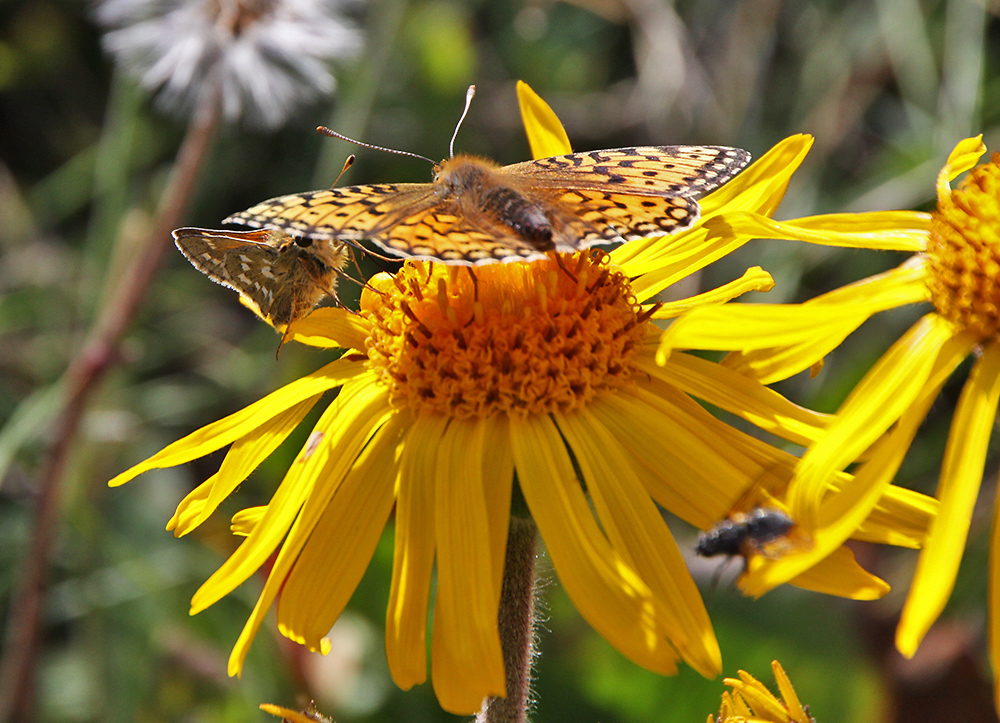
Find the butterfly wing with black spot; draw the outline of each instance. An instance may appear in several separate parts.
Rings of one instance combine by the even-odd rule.
[[[255,227],[277,228],[293,234],[315,239],[333,239],[343,241],[376,240],[379,233],[439,203],[432,183],[408,184],[371,184],[292,194],[270,199],[226,218],[223,223],[235,223]]]
[[[477,265],[496,262],[526,261],[544,258],[547,251],[556,249],[551,243],[541,245],[513,232],[511,228],[500,223],[496,217],[477,208],[463,207],[462,199],[450,198],[424,211],[411,214],[405,219],[378,229],[370,238],[390,253],[438,262],[471,265]]]
[[[433,184],[374,184],[287,195],[265,201],[247,210],[228,217],[224,222],[277,229],[315,239],[371,240],[389,253],[445,263],[476,264],[544,257],[544,252],[515,235],[480,210],[468,207],[460,195],[440,196]]]
[[[503,167],[500,172],[516,179],[525,194],[562,211],[564,234],[568,244],[575,237],[579,248],[610,242],[620,242],[674,233],[688,228],[698,220],[701,211],[695,198],[725,183],[738,173],[750,160],[750,154],[740,149],[711,146],[666,146],[612,149],[540,159]]]
[[[501,171],[518,177],[535,187],[599,191],[652,196],[675,196],[698,197],[727,182],[746,166],[751,155],[743,149],[717,146],[647,146],[583,152],[528,161],[501,167]]]

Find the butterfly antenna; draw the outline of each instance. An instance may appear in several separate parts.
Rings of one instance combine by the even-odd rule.
[[[471,102],[475,95],[476,89],[476,85],[470,85],[467,91],[466,96],[465,107],[461,116],[455,128],[449,147],[449,157],[454,157],[454,144],[458,133],[468,113],[471,103]]]
[[[341,178],[346,172],[354,163],[357,157],[353,154],[350,154],[345,160],[345,162],[341,171],[331,186],[331,190],[335,187]]]
[[[412,157],[424,160],[435,165],[435,161],[419,154],[389,148],[363,142],[353,139],[324,126],[318,126],[317,131],[324,135],[340,139],[359,146],[400,155]]]

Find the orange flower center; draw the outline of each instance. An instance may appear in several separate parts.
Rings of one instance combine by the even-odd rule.
[[[1000,329],[1000,154],[994,154],[991,162],[974,168],[959,188],[940,198],[932,219],[927,253],[930,263],[929,286],[937,312],[963,329],[972,332],[982,339],[995,335]]]
[[[626,276],[611,268],[606,255],[596,251],[571,255],[529,263],[490,264],[471,268],[409,261],[397,275],[380,274],[369,282],[376,291],[364,291],[361,312],[373,324],[368,346],[369,364],[389,390],[393,406],[459,417],[486,416],[499,412],[528,415],[576,409],[603,391],[627,384],[633,370],[630,359],[643,337],[646,318],[633,296]]]

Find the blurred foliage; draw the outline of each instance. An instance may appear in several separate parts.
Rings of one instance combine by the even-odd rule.
[[[369,151],[319,137],[311,129],[323,123],[355,138],[438,157],[444,155],[469,82],[480,88],[456,147],[510,163],[527,157],[512,84],[523,78],[555,108],[578,150],[633,144],[708,143],[743,146],[757,156],[788,133],[812,132],[817,144],[793,182],[779,217],[845,210],[929,207],[937,171],[956,140],[983,131],[988,146],[1000,149],[1000,24],[996,2],[945,1],[619,0],[537,1],[382,0],[354,7],[365,33],[362,54],[337,66],[338,93],[269,134],[230,125],[218,139],[187,220],[211,228],[228,214],[274,195],[330,185],[348,153],[359,155],[343,182],[426,180],[430,171],[418,160]],[[171,441],[324,363],[326,355],[290,344],[275,361],[277,336],[238,304],[234,294],[205,280],[176,253],[163,268],[125,342],[123,365],[106,381],[90,408],[71,463],[45,621],[37,716],[43,721],[258,721],[260,701],[296,705],[296,695],[315,695],[320,709],[342,723],[447,721],[428,686],[401,692],[388,679],[381,637],[391,562],[391,530],[333,637],[333,652],[325,659],[294,647],[266,625],[250,653],[242,681],[226,678],[226,658],[260,590],[255,580],[194,619],[186,616],[189,597],[235,546],[226,517],[240,507],[264,503],[302,439],[293,439],[256,472],[224,509],[188,539],[178,542],[162,529],[179,499],[213,472],[219,456],[180,469],[149,473],[123,490],[108,491],[105,480]],[[52,391],[145,228],[184,130],[183,119],[165,115],[103,51],[91,6],[65,0],[4,0],[0,34],[0,441],[0,601],[6,609],[31,520],[32,484],[57,400]],[[767,681],[769,660],[779,658],[814,715],[822,721],[877,720],[885,708],[884,650],[873,651],[861,619],[891,620],[902,599],[897,592],[878,603],[851,604],[785,588],[757,602],[740,599],[727,583],[707,593],[715,566],[693,561],[721,642],[728,676],[741,667]],[[546,614],[537,679],[537,721],[700,721],[717,706],[722,686],[685,670],[676,679],[659,678],[628,663],[590,630],[553,582],[544,591]],[[677,290],[685,295],[733,278],[749,265],[762,264],[779,282],[767,300],[803,299],[898,263],[898,256],[758,241]],[[912,317],[894,312],[869,323],[833,356],[818,380],[794,378],[780,389],[797,400],[830,411]],[[936,405],[900,482],[932,491],[957,385]],[[950,610],[973,627],[981,623],[986,581],[978,572],[961,577]],[[893,584],[907,585],[915,555],[864,553]],[[974,524],[968,556],[985,557],[988,511]],[[676,522],[674,532],[690,550],[694,532]],[[349,305],[358,292],[345,283],[342,294]],[[366,275],[387,266],[365,259]]]

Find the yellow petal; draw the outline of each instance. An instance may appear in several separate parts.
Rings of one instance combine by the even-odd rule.
[[[737,715],[740,717],[752,719],[754,712],[748,704],[747,700],[744,699],[745,689],[741,689],[741,694],[734,697],[732,706]],[[757,701],[755,704],[758,710],[765,711],[769,707],[767,703]],[[730,684],[729,679],[725,679],[723,683]],[[757,720],[752,723],[759,723]]]
[[[955,336],[951,325],[935,314],[929,314],[921,319],[890,348],[851,393],[838,411],[836,420],[829,428],[826,436],[803,455],[799,473],[789,489],[788,500],[795,519],[812,527],[829,478],[834,471],[840,470],[856,459],[884,433],[928,389],[938,389],[971,349],[974,341],[964,335]],[[827,515],[836,519],[852,504],[851,486],[858,482],[858,477],[842,491],[823,502]]]
[[[332,487],[339,483],[343,471],[330,482],[326,481],[326,469],[346,466],[353,459],[351,442],[343,440],[344,430],[336,426],[352,419],[351,408],[355,400],[365,398],[356,391],[369,385],[347,385],[324,412],[315,428],[324,432],[323,442],[301,463],[292,463],[268,505],[263,517],[244,542],[197,591],[192,600],[191,615],[199,612],[217,601],[245,580],[262,565],[282,541],[304,502],[312,492],[317,480],[325,480],[320,489]],[[356,437],[352,440],[356,449],[361,446]]]
[[[321,307],[290,325],[288,340],[323,348],[338,348],[365,350],[365,343],[371,332],[370,324],[361,316],[339,307]]]
[[[618,444],[634,462],[634,470],[654,500],[680,518],[704,529],[727,515],[733,504],[765,470],[761,465],[748,459],[730,439],[738,433],[731,427],[719,421],[694,401],[675,391],[676,403],[663,395],[659,389],[651,390],[639,386],[631,395],[607,395],[594,400],[588,408],[615,438]]]
[[[895,486],[890,486],[881,500],[863,524],[852,534],[853,539],[917,549],[923,545],[930,526],[936,515],[939,507],[938,501],[934,497],[911,490]]]
[[[940,507],[919,559],[914,579],[903,610],[896,637],[897,648],[906,657],[912,656],[930,627],[943,609],[952,591],[964,549],[972,514],[982,479],[988,444],[1000,398],[1000,346],[994,341],[975,365],[963,389],[952,423],[937,491]]]
[[[572,153],[570,141],[559,119],[546,102],[525,83],[519,80],[517,84],[517,93],[522,119],[532,152],[535,159]]]
[[[803,707],[790,681],[783,668],[776,659],[772,663],[772,670],[790,720],[804,722],[810,719]]]
[[[320,397],[317,395],[280,413],[250,433],[234,442],[216,474],[189,494],[178,506],[167,526],[178,537],[185,535],[206,520],[214,511],[249,475],[265,459],[276,449],[299,424]]]
[[[673,323],[662,336],[656,359],[662,365],[673,349],[738,350],[742,355],[727,359],[726,366],[750,373],[767,382],[786,377],[810,366],[842,342],[844,338],[874,313],[928,298],[925,264],[907,263],[895,269],[829,293],[804,304],[772,304],[728,305],[695,309]]]
[[[688,663],[706,677],[715,677],[721,670],[721,654],[706,610],[681,553],[662,516],[630,465],[630,457],[623,454],[615,439],[591,413],[581,412],[555,415],[555,419],[579,465],[602,526],[614,547],[629,565],[638,572],[670,614],[670,639]]]
[[[789,582],[794,586],[820,593],[858,600],[875,600],[884,597],[890,590],[890,586],[878,577],[866,571],[858,564],[852,551],[846,547],[839,547],[828,556]]]
[[[506,416],[497,415],[481,420],[485,436],[482,464],[484,479],[488,481],[485,485],[486,504],[490,542],[490,557],[493,562],[494,584],[497,590],[502,590],[508,534],[513,523],[511,519],[511,501],[514,476],[514,463],[510,443],[509,427]]]
[[[324,716],[320,717],[318,713],[312,711],[307,714],[294,710],[272,704],[260,704],[259,708],[263,711],[275,716],[283,718],[283,723],[330,723],[328,718]]]
[[[732,235],[726,224],[714,224],[710,220],[694,227],[690,230],[669,236],[635,240],[613,249],[610,255],[613,262],[627,275],[634,278],[632,289],[638,301],[643,302],[666,288],[738,249],[750,241],[753,237]]]
[[[392,580],[386,621],[386,642],[388,663],[394,682],[405,690],[426,680],[426,632],[430,590],[435,550],[434,483],[433,471],[436,463],[437,445],[444,433],[448,418],[428,415],[412,426],[403,442],[397,481],[397,500]]]
[[[173,443],[148,459],[113,478],[109,483],[111,487],[122,485],[147,470],[180,465],[213,452],[251,433],[269,419],[308,399],[345,383],[367,371],[362,361],[347,361],[342,359],[334,362],[281,388],[242,410],[210,424]]]
[[[805,158],[813,142],[812,136],[805,134],[796,134],[782,140],[773,147],[763,156],[744,170],[734,179],[699,201],[703,219],[725,211],[750,211],[770,216],[778,207],[791,177]]]
[[[994,677],[994,687],[995,705],[1000,709],[1000,646],[1000,494],[995,496],[990,539],[988,600],[987,605],[989,611],[988,618],[988,641],[989,655]]]
[[[835,306],[815,307],[805,304],[737,304],[721,306],[697,308],[676,321],[663,333],[656,360],[663,365],[673,349],[732,350],[748,351],[793,346],[825,336],[838,336],[840,341],[871,315],[866,309],[849,306]]]
[[[746,271],[740,279],[730,282],[710,291],[678,301],[665,303],[658,305],[650,318],[659,319],[667,319],[674,318],[692,309],[702,306],[712,306],[725,303],[735,298],[751,291],[768,292],[774,287],[774,278],[760,267],[752,267]]]
[[[819,371],[824,356],[838,346],[859,324],[877,312],[929,300],[929,292],[926,281],[927,267],[922,257],[915,257],[895,269],[870,277],[828,293],[795,307],[804,310],[795,317],[802,322],[796,330],[790,325],[789,332],[796,332],[797,341],[786,346],[736,351],[722,361],[725,366],[757,379],[764,383],[772,383],[789,377],[807,368]],[[816,325],[810,332],[809,318],[823,316],[822,307],[853,309],[858,313],[843,324]]]
[[[452,419],[443,438],[438,443],[438,462],[436,466],[435,509],[438,579],[432,641],[432,680],[438,701],[444,709],[455,714],[468,715],[478,711],[485,696],[506,696],[504,666],[497,622],[500,589],[496,584],[491,554],[482,461],[485,450],[485,425],[478,419],[463,420]]]
[[[740,671],[741,680],[745,684],[738,687],[739,693],[738,697],[744,699],[752,714],[747,715],[746,720],[755,723],[785,723],[790,720],[786,709],[774,696],[770,691],[750,675]]]
[[[362,381],[356,384],[346,384],[327,410],[330,414],[323,430],[329,443],[312,455],[297,473],[303,480],[322,483],[315,485],[279,552],[256,605],[239,638],[229,659],[229,675],[238,675],[250,645],[266,614],[320,517],[324,513],[331,498],[368,440],[392,415],[384,388]],[[243,545],[248,543],[271,526],[262,521]],[[222,597],[215,590],[205,590],[206,599]],[[282,505],[276,515],[285,515],[290,505]],[[331,456],[326,450],[335,449],[337,454]]]
[[[853,479],[849,478],[836,492],[825,497],[816,516],[816,524],[826,529],[833,538],[846,539],[868,516],[876,503],[875,488],[889,483],[898,468],[921,421],[949,375],[960,362],[964,349],[946,344],[923,385],[901,415],[892,432],[876,442],[870,453],[870,460],[861,467]],[[800,468],[800,478],[794,481],[789,493],[790,500],[794,495],[795,485],[801,482],[803,487],[816,481],[807,476],[816,474],[817,469],[803,464]],[[873,425],[880,425],[886,421],[887,416],[871,420]],[[828,444],[829,437],[816,446]]]
[[[426,416],[411,428],[403,444],[397,488],[395,547],[392,584],[387,612],[386,637],[388,662],[395,682],[405,690],[426,680],[426,623],[435,548],[434,482],[432,472],[436,468],[437,450],[449,420],[439,416]],[[500,589],[509,518],[513,463],[504,418],[498,416],[480,421],[484,428],[485,438],[482,462],[483,473],[490,482],[484,486],[489,524],[491,557],[494,561],[493,579],[496,588]]]
[[[987,150],[982,141],[982,133],[980,135],[960,141],[952,151],[945,165],[939,174],[937,182],[938,197],[940,199],[950,195],[949,182],[962,173],[971,169],[977,164],[979,159]]]
[[[243,509],[233,515],[231,522],[231,532],[235,535],[246,537],[250,535],[263,518],[267,509],[267,505],[263,505]]]
[[[757,381],[719,365],[690,354],[674,354],[661,366],[653,364],[647,357],[637,357],[637,366],[655,378],[659,378],[693,396],[745,419],[762,429],[788,440],[806,446],[820,438],[825,432],[831,417],[799,406]]]
[[[769,561],[741,580],[741,587],[747,595],[758,597],[776,586],[797,578],[841,547],[854,533],[869,515],[872,509],[884,495],[905,455],[914,436],[936,395],[936,389],[931,393],[926,393],[905,413],[891,433],[882,438],[875,446],[870,460],[860,467],[848,490],[834,495],[846,509],[835,517],[829,514],[817,520],[815,529],[808,532],[814,544],[808,551],[787,556],[775,561]]]
[[[396,476],[396,448],[407,423],[398,416],[388,418],[357,456],[356,461],[335,491],[316,512],[316,521],[306,542],[285,581],[277,609],[278,628],[283,635],[314,650],[323,650],[326,645],[325,637],[350,599],[369,563],[388,520],[394,501],[394,483]],[[312,509],[320,507],[317,493],[327,484],[321,475],[313,494],[303,510],[303,518]]]
[[[727,212],[721,218],[731,227],[733,234],[765,239],[784,239],[849,248],[864,248],[918,252],[925,250],[928,240],[931,215],[927,213],[908,211],[881,211],[879,212],[832,214],[800,218],[793,221],[780,222],[759,214],[743,212]]]
[[[548,417],[533,416],[510,421],[512,449],[521,490],[543,537],[557,573],[567,593],[581,614],[599,633],[628,658],[649,670],[663,674],[676,673],[676,655],[666,638],[667,613],[650,589],[611,546],[597,524],[578,481],[558,430]]]
[[[832,433],[811,448],[805,455],[798,475],[790,485],[787,498],[792,516],[814,543],[810,550],[767,562],[741,580],[741,587],[748,595],[759,596],[801,574],[841,546],[860,526],[883,497],[925,416],[950,372],[962,360],[962,347],[951,338],[937,339],[939,355],[930,354],[933,363],[931,370],[921,374],[924,383],[918,385],[913,396],[896,422],[894,428],[874,445],[868,461],[861,465],[853,479],[847,478],[836,493],[828,494],[832,471],[820,466],[805,467],[806,458],[816,450],[829,454],[825,448],[832,437]],[[842,427],[846,418],[852,425],[856,420],[847,416],[838,418],[831,430]],[[888,418],[876,418],[871,424],[891,424]],[[924,323],[917,326],[934,327],[936,323],[926,318]],[[819,509],[802,507],[803,504],[816,504],[823,501]],[[866,431],[862,424],[861,428],[852,427],[858,435]],[[892,377],[890,364],[881,370]],[[847,442],[838,442],[839,446],[832,451],[834,455]],[[905,388],[900,393],[910,394]]]

